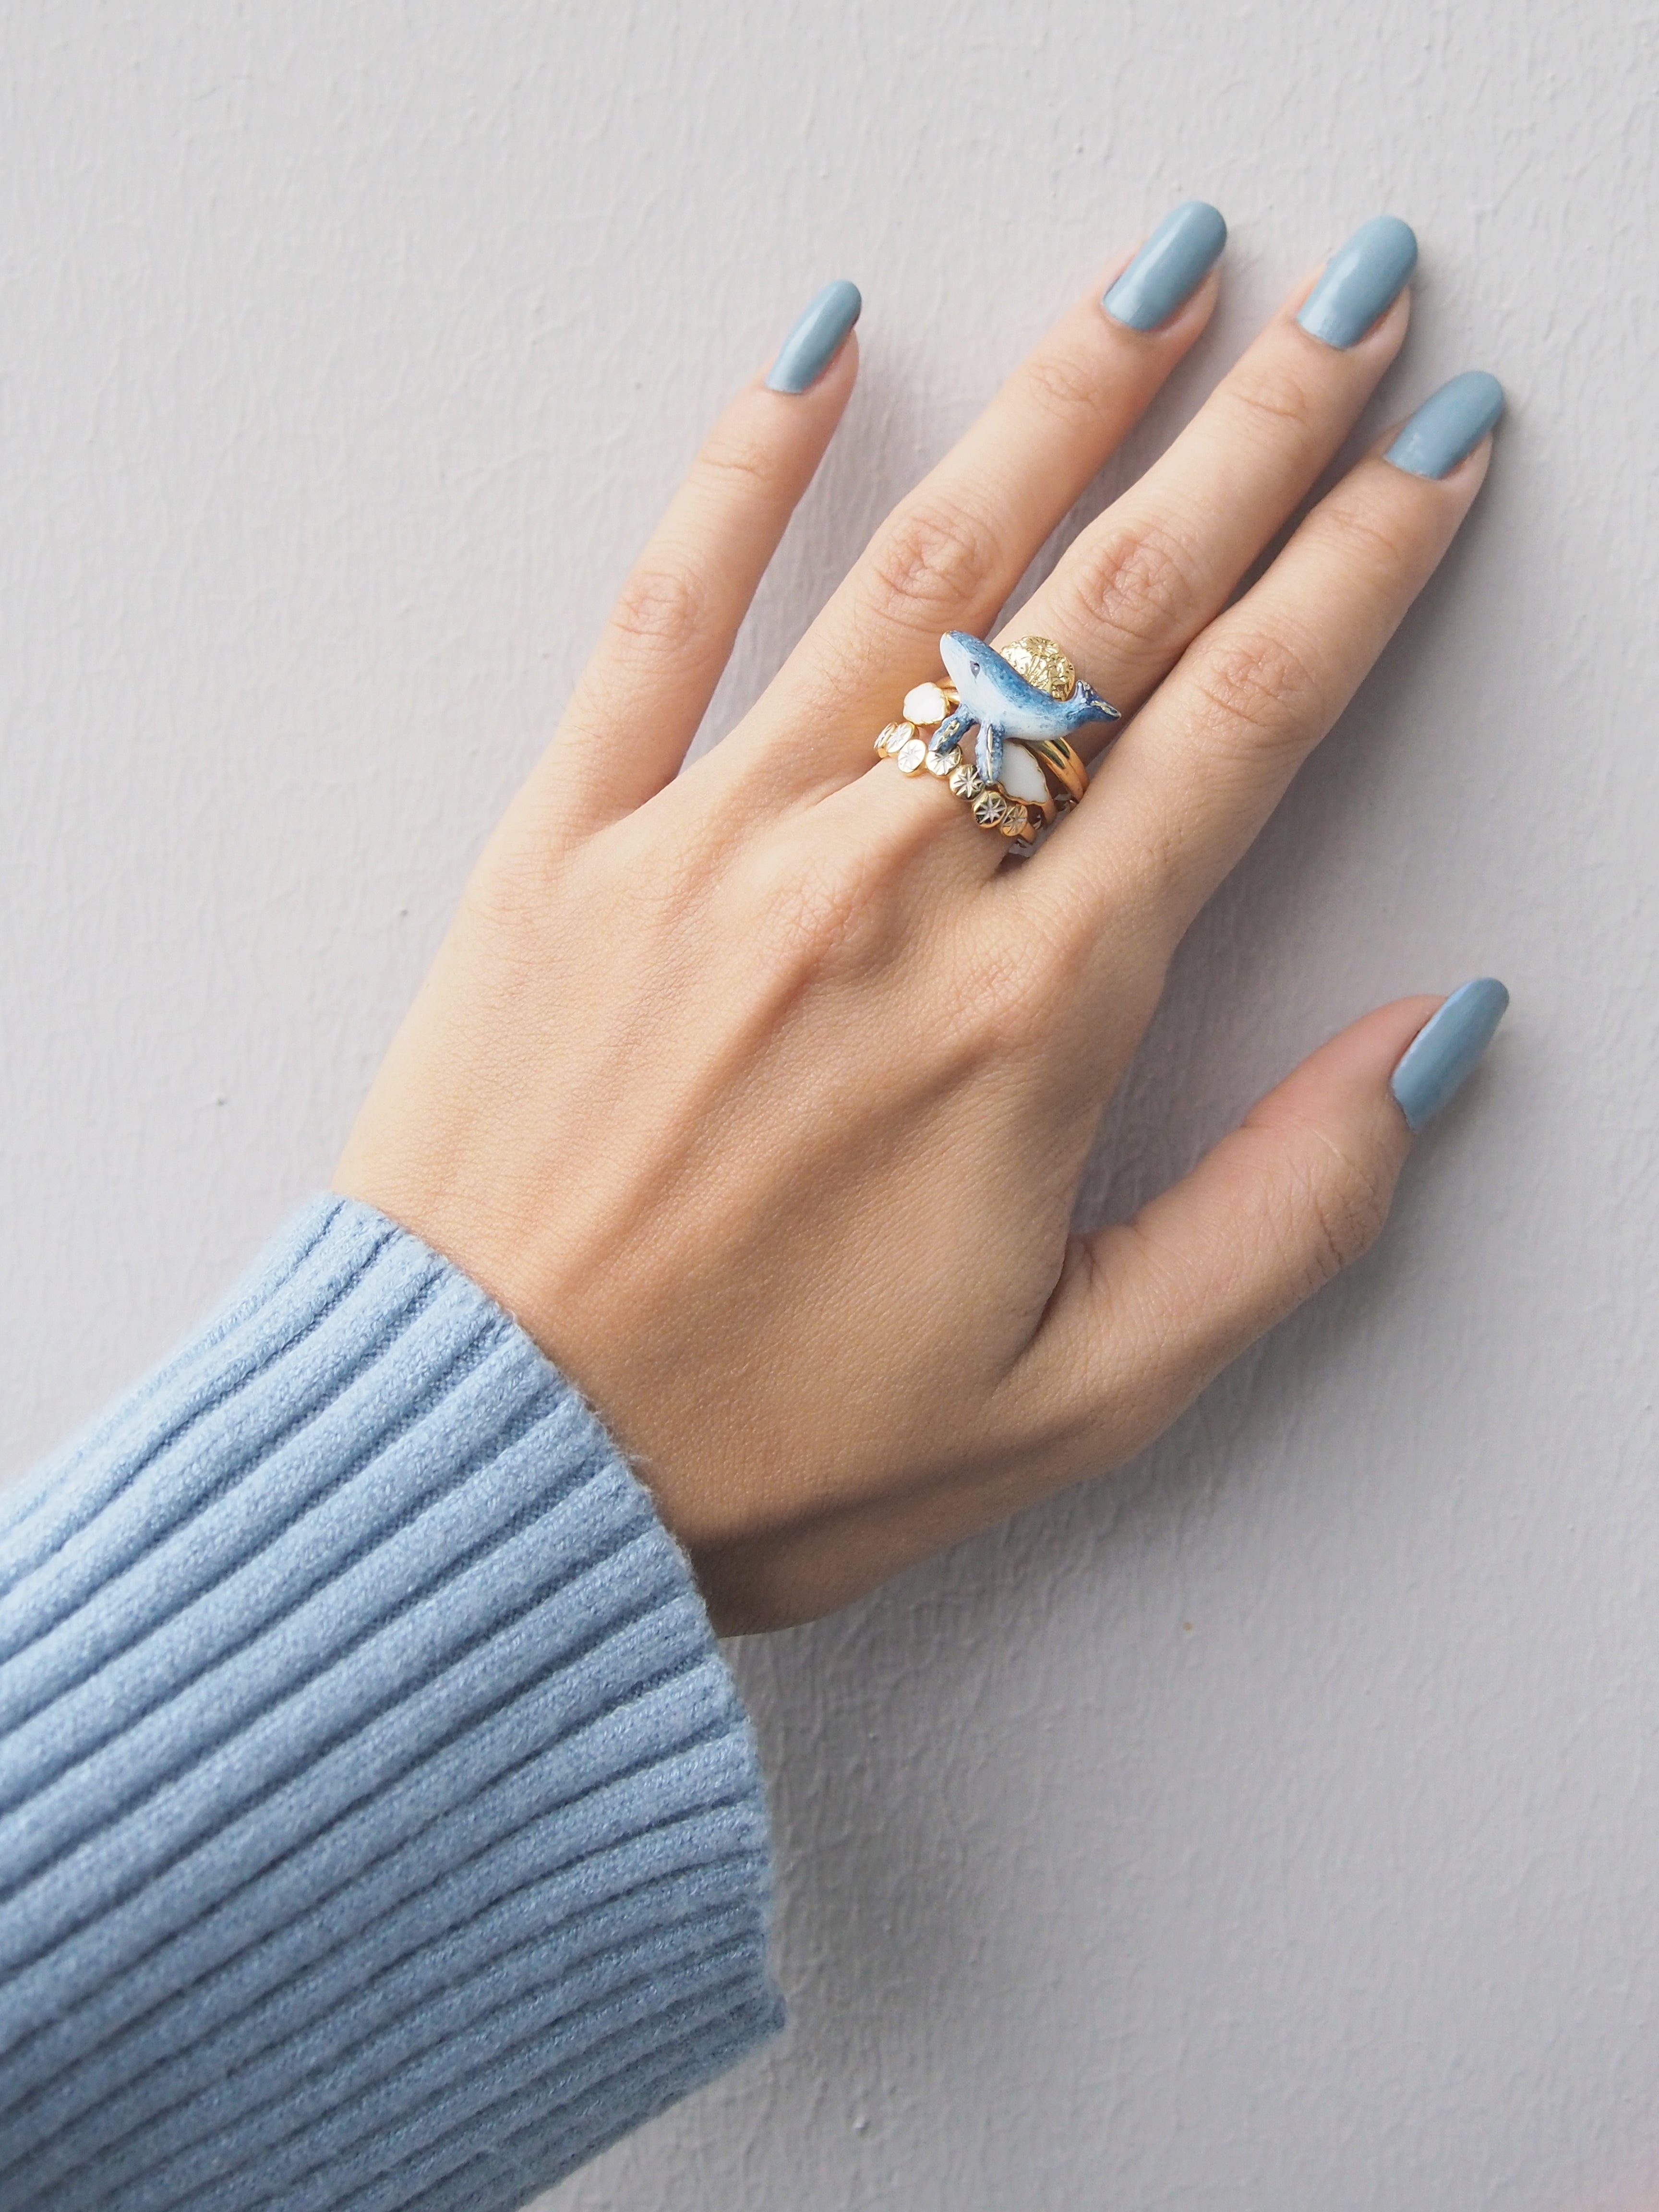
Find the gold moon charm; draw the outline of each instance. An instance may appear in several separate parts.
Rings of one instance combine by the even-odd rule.
[[[1059,701],[1072,697],[1078,681],[1076,667],[1060,647],[1052,641],[1037,635],[1020,639],[1001,651],[1001,657],[1030,684]]]

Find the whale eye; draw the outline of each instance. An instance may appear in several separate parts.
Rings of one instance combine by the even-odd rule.
[[[970,660],[969,665],[970,671],[973,676],[977,677],[981,673],[981,664],[976,660]]]

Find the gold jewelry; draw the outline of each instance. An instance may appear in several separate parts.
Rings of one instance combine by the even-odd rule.
[[[988,785],[956,746],[943,753],[931,751],[928,745],[939,723],[914,721],[908,716],[885,726],[875,742],[877,754],[893,759],[902,773],[913,777],[927,770],[944,780],[953,793],[967,801],[975,821],[983,829],[996,830],[1015,843],[1015,849],[1030,849],[1041,830],[1057,811],[1054,805],[1016,799],[999,784]]]
[[[1088,787],[1088,767],[1066,738],[1056,737],[1020,740],[1042,765],[1058,811],[1063,813],[1079,802]]]
[[[957,684],[947,678],[921,684],[906,694],[899,719],[887,725],[874,741],[877,755],[890,758],[908,776],[931,771],[967,803],[976,823],[1009,838],[1012,850],[1029,853],[1042,830],[1078,803],[1088,787],[1087,767],[1066,735],[1029,726],[1032,720],[1054,719],[1045,701],[1076,701],[1079,719],[1116,720],[1115,712],[1079,681],[1073,663],[1054,641],[1036,636],[1020,639],[1000,653],[953,632],[943,641],[948,656],[953,647],[971,647],[975,657],[962,669],[965,683],[988,662],[1003,673],[1005,687],[1024,696],[1041,715],[1028,714],[997,741],[1002,773],[989,779],[965,759],[957,739],[973,728]],[[1029,788],[1019,793],[1007,787],[1009,744],[1028,754],[1041,773],[1045,793],[1040,799]],[[983,729],[977,759],[986,760]]]

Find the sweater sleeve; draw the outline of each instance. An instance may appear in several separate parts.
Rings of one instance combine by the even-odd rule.
[[[368,1207],[330,1198],[292,1224],[217,1319],[7,1504],[0,1534],[0,2206],[65,2212],[507,2212],[722,2068],[780,2024],[765,1959],[769,1875],[764,1806],[751,1735],[682,1557],[592,1411],[511,1321],[454,1268]]]

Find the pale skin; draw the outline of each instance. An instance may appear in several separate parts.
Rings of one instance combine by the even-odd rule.
[[[1149,472],[1085,531],[998,636],[1051,635],[1128,719],[1080,805],[1024,865],[933,776],[906,780],[870,748],[908,686],[937,672],[942,630],[987,635],[1028,564],[1204,327],[1218,295],[1214,272],[1169,325],[1142,335],[1103,313],[1098,281],[1015,372],[978,422],[885,522],[750,714],[714,750],[679,772],[756,587],[837,425],[858,372],[854,339],[804,396],[748,386],[726,410],[631,575],[550,746],[496,831],[350,1137],[335,1181],[447,1255],[497,1299],[589,1398],[652,1491],[725,1632],[782,1626],[832,1610],[920,1559],[1142,1449],[1230,1360],[1373,1242],[1412,1141],[1388,1078],[1439,999],[1410,996],[1366,1015],[1296,1068],[1188,1176],[1125,1223],[1073,1235],[1073,1203],[1099,1120],[1155,1009],[1173,949],[1351,696],[1445,551],[1483,481],[1488,443],[1437,483],[1367,456],[1310,511],[1257,582],[1232,595],[1338,450],[1405,337],[1405,295],[1350,349],[1325,346],[1295,324],[1310,274]]]

